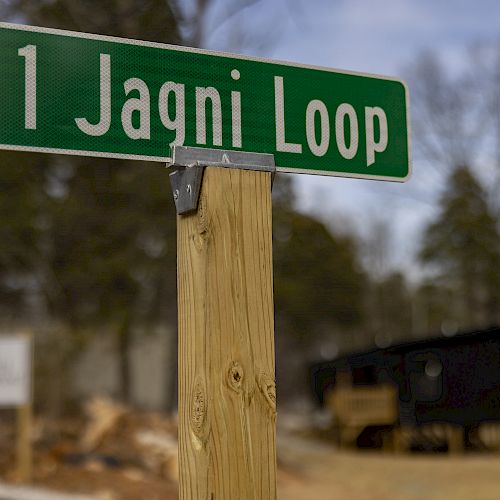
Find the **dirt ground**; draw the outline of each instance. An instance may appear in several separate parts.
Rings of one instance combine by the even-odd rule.
[[[278,500],[500,500],[500,453],[467,453],[460,455],[411,453],[399,455],[380,451],[341,451],[328,441],[319,439],[316,434],[287,430],[282,426],[278,434]],[[81,421],[58,422],[55,429],[47,423],[39,428],[35,449],[33,482],[36,487],[67,493],[92,495],[99,500],[174,500],[178,499],[176,421],[159,415],[151,414],[119,413],[115,407],[102,403],[93,407],[96,418],[88,423]],[[7,426],[0,426],[0,483],[13,482],[14,440]]]
[[[500,454],[480,454],[451,457],[445,454],[412,454],[397,456],[373,451],[340,451],[331,446],[308,439],[288,436],[280,436],[279,445],[280,466],[278,480],[278,500],[495,500],[500,500]],[[134,470],[108,469],[90,470],[69,466],[57,468],[57,475],[46,474],[36,482],[45,487],[58,489],[71,487],[71,492],[100,494],[104,500],[173,500],[178,498],[176,484],[151,475],[134,474]]]
[[[372,451],[339,451],[331,446],[288,436],[280,441],[280,456],[283,462],[279,477],[278,492],[278,500],[462,500],[500,500],[500,454],[469,454],[451,457],[446,454],[417,454],[395,455]]]

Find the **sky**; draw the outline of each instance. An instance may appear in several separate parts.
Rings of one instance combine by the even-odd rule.
[[[476,43],[500,41],[500,2],[491,0],[262,0],[243,11],[240,20],[232,20],[235,33],[242,26],[257,33],[263,45],[234,47],[247,53],[283,60],[367,73],[395,76],[404,79],[405,68],[409,68],[423,50],[433,50],[446,64],[450,72],[463,67],[467,48]],[[379,221],[389,226],[391,265],[419,274],[420,269],[416,262],[419,238],[425,225],[436,213],[436,204],[427,197],[418,197],[416,192],[429,189],[435,197],[439,192],[415,159],[412,178],[406,184],[306,175],[295,175],[300,209],[314,213],[333,226],[353,230],[366,236],[371,234]],[[214,12],[214,25],[206,41],[208,48],[224,49],[231,34],[229,27],[223,25],[217,30],[217,16]]]

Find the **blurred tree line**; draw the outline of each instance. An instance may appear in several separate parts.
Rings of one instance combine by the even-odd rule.
[[[427,272],[415,291],[414,308],[418,323],[428,330],[450,335],[462,330],[500,324],[500,179],[500,45],[484,43],[470,47],[464,55],[461,68],[451,71],[436,54],[424,51],[407,71],[412,93],[413,128],[416,160],[426,173],[425,182],[414,183],[416,195],[426,200],[438,193],[437,210],[423,233],[419,258]]]
[[[0,152],[0,310],[6,322],[56,325],[59,333],[41,354],[41,371],[57,366],[60,381],[58,407],[69,397],[71,387],[65,382],[74,359],[93,335],[114,335],[120,362],[120,398],[129,402],[131,381],[130,347],[136,337],[143,335],[160,323],[169,325],[171,350],[176,353],[176,240],[175,213],[166,169],[157,163],[4,152]],[[296,211],[291,177],[277,175],[273,195],[277,370],[280,397],[284,399],[306,389],[306,365],[319,357],[335,356],[339,351],[377,344],[381,347],[401,337],[438,332],[446,324],[464,328],[499,321],[500,259],[498,211],[472,170],[453,157],[446,189],[442,193],[435,220],[426,228],[420,259],[432,269],[424,283],[409,284],[405,275],[397,271],[376,272],[361,259],[363,242],[353,233],[333,233],[321,221]],[[51,27],[193,46],[203,45],[207,19],[213,20],[215,0],[195,0],[187,11],[180,2],[163,0],[124,0],[115,2],[60,0],[12,0],[1,4],[3,19]],[[257,2],[242,0],[232,5],[230,12],[217,10],[223,21]],[[439,114],[433,119],[444,120],[439,106],[427,101],[423,91],[418,102]],[[172,384],[167,409],[176,407],[175,377],[170,377]],[[230,41],[249,44],[252,37],[246,34]],[[429,68],[420,69],[436,76],[440,66]],[[439,95],[454,102],[450,93],[444,88]],[[382,257],[388,250],[380,231]],[[174,361],[165,370],[176,374]],[[456,144],[450,144],[449,152],[455,152]],[[447,120],[451,135],[456,131]],[[238,24],[232,33],[243,29]]]

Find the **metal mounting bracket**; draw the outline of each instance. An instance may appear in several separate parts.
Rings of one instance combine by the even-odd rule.
[[[197,210],[198,202],[202,183],[204,166],[213,166],[272,172],[272,181],[276,171],[273,154],[258,153],[228,150],[214,149],[180,146],[172,146],[173,158],[172,163],[167,163],[167,167],[171,167],[175,170],[169,174],[177,214],[185,214]]]

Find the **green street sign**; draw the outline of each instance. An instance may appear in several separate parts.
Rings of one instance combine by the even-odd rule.
[[[411,168],[407,86],[399,80],[242,56],[133,40],[50,29],[0,23],[0,100],[0,148],[104,157],[159,161],[170,161],[172,145],[180,145],[273,154],[278,171],[404,181],[409,177]]]

